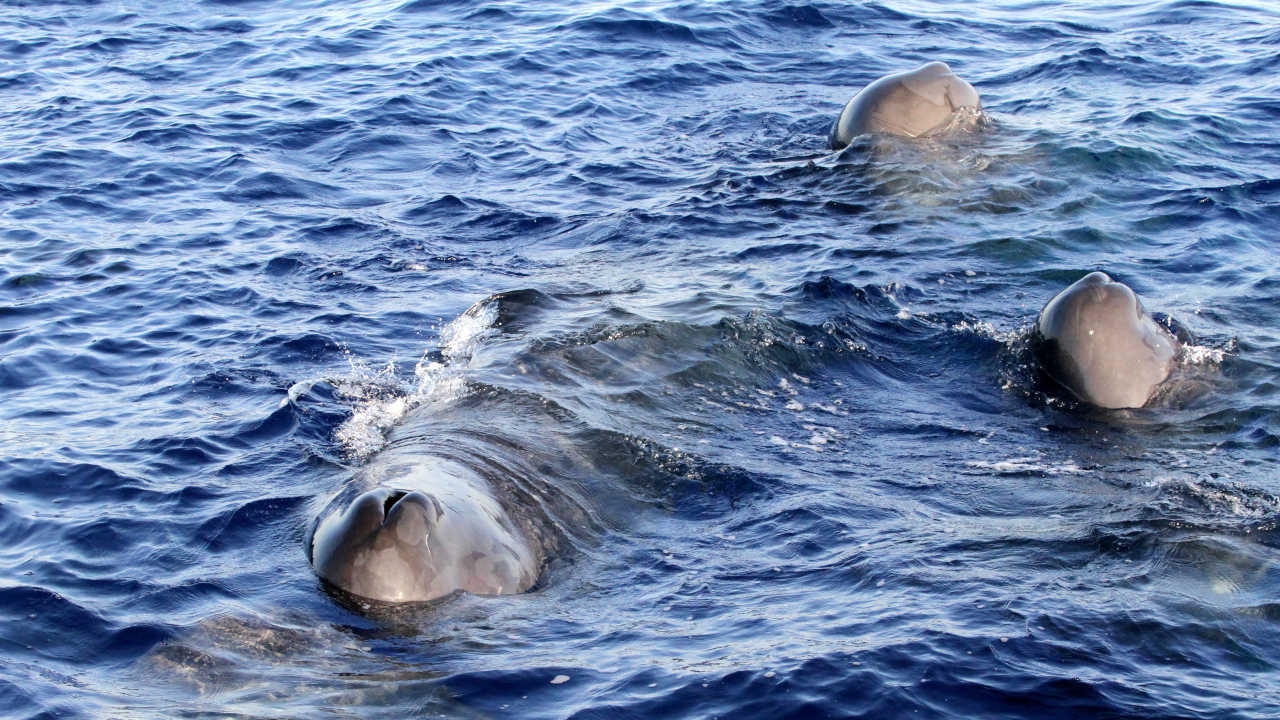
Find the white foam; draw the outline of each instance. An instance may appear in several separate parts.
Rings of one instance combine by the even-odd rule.
[[[1180,361],[1186,364],[1200,365],[1221,363],[1227,353],[1225,349],[1194,345],[1187,344],[1182,346]]]
[[[427,403],[448,403],[460,397],[466,386],[464,374],[479,344],[496,319],[496,303],[481,301],[442,328],[440,353],[444,362],[431,361],[427,352],[414,366],[414,383],[407,387],[396,378],[396,363],[394,359],[380,370],[370,370],[365,362],[348,353],[347,358],[352,371],[351,376],[334,382],[339,395],[353,401],[352,415],[336,430],[335,438],[348,455],[362,460],[383,447],[388,431],[412,409]]]
[[[381,448],[386,432],[403,416],[405,409],[405,402],[403,398],[395,397],[381,397],[362,389],[357,392],[342,392],[343,395],[358,401],[351,416],[336,431],[336,438],[347,454],[359,458],[366,457]]]
[[[841,404],[841,400],[837,399],[831,405],[825,405],[818,403],[812,403],[808,406],[812,409],[821,411],[832,415],[843,416],[847,416],[849,413],[838,408],[837,406]]]
[[[950,326],[951,330],[955,332],[976,334],[1009,345],[1021,337],[1023,333],[1016,331],[1000,331],[987,321],[972,321],[965,320]]]
[[[1078,474],[1088,472],[1071,461],[1055,464],[1046,463],[1035,457],[1016,457],[998,461],[968,461],[967,466],[1003,474],[1021,474],[1030,473],[1051,475]]]
[[[1221,484],[1180,477],[1159,476],[1143,484],[1148,487],[1163,491],[1167,489],[1185,494],[1202,502],[1220,516],[1230,516],[1238,518],[1268,520],[1273,518],[1280,509],[1280,499],[1264,493],[1251,493],[1231,484]]]

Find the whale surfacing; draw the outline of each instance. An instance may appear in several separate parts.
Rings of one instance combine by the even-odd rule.
[[[833,126],[829,136],[830,147],[837,150],[846,147],[856,136],[867,133],[883,133],[906,137],[924,137],[938,133],[950,127],[959,114],[969,112],[975,118],[982,117],[979,95],[969,83],[955,76],[946,63],[934,61],[913,70],[885,76],[866,86],[849,101]]]
[[[1180,348],[1178,341],[1147,314],[1133,290],[1102,272],[1092,272],[1065,289],[1049,301],[1038,316],[1034,339],[1036,356],[1046,374],[1080,400],[1105,409],[1142,407],[1151,399],[1157,387],[1169,377]]]
[[[525,535],[492,494],[484,478],[457,463],[431,456],[397,454],[392,462],[381,462],[361,473],[354,484],[335,495],[315,524],[309,545],[311,561],[318,576],[340,590],[367,599],[389,603],[425,602],[463,591],[479,594],[506,594],[524,592],[536,582],[543,562],[540,546]]]

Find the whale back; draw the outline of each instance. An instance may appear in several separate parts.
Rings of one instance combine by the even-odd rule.
[[[829,140],[832,147],[838,149],[848,145],[854,137],[867,133],[883,133],[907,137],[921,137],[930,135],[949,127],[957,112],[967,108],[980,113],[981,105],[977,92],[970,84],[954,75],[944,62],[930,62],[916,69],[883,77],[866,86],[850,100],[833,126]]]
[[[1145,406],[1159,384],[1169,376],[1179,349],[1177,340],[1147,315],[1133,290],[1102,272],[1093,272],[1065,289],[1048,302],[1037,318],[1037,355],[1046,373],[1080,400],[1105,408],[1130,408]]]
[[[456,463],[433,457],[397,455],[393,462],[381,462],[365,470],[355,483],[334,497],[314,527],[310,545],[312,565],[318,576],[341,590],[364,598],[386,602],[427,602],[461,590],[479,594],[505,594],[523,592],[535,583],[543,561],[535,546],[524,537],[488,489],[485,479]]]

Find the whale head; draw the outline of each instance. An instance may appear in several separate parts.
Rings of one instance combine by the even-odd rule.
[[[453,497],[440,498],[427,492],[380,487],[360,494],[347,507],[335,507],[315,525],[310,547],[312,563],[318,576],[341,591],[372,600],[393,603],[432,601],[460,590],[482,594],[516,593],[525,590],[536,580],[536,566],[529,550],[492,504],[466,502],[448,506]]]
[[[1130,408],[1143,406],[1150,400],[1157,386],[1169,376],[1179,349],[1177,340],[1147,315],[1133,290],[1102,272],[1092,272],[1065,289],[1049,301],[1038,316],[1036,327],[1036,355],[1045,373],[1080,400],[1104,408]]]
[[[971,117],[977,120],[982,117],[980,98],[973,86],[955,75],[946,63],[934,61],[913,70],[883,77],[866,86],[849,101],[833,126],[829,138],[831,147],[837,150],[848,145],[856,136],[867,133],[881,133],[907,137],[926,137],[942,132],[953,126],[958,117]]]

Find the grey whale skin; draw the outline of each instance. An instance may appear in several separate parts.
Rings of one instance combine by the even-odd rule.
[[[1078,399],[1099,407],[1112,409],[1141,407],[1149,401],[1159,385],[1168,378],[1180,349],[1178,340],[1147,315],[1133,289],[1101,272],[1091,272],[1062,291],[1049,301],[1038,316],[1034,336],[1035,354],[1043,370]]]
[[[318,576],[343,592],[385,603],[427,602],[460,591],[482,594],[507,594],[525,591],[537,581],[544,559],[543,547],[523,531],[497,500],[485,478],[460,464],[443,458],[400,451],[374,461],[330,501],[315,523],[308,544],[310,560]]]
[[[883,133],[907,137],[929,136],[947,128],[958,114],[968,108],[976,117],[981,117],[981,103],[977,93],[969,83],[955,76],[945,62],[933,61],[913,70],[889,75],[872,82],[851,98],[834,124],[829,136],[829,144],[834,149],[844,149],[856,136],[867,133]]]

